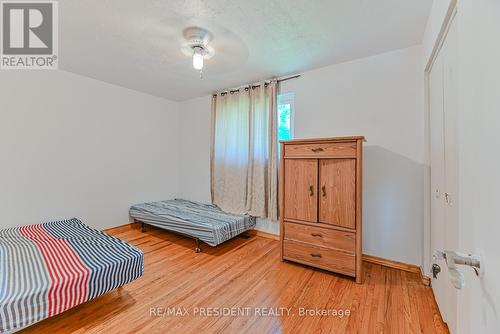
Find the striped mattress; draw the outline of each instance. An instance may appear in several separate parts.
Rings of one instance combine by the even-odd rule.
[[[130,216],[136,220],[142,222],[168,230],[197,238],[212,246],[215,246],[236,236],[243,232],[254,228],[256,224],[256,218],[252,216],[248,215],[231,214],[223,211],[216,205],[206,204],[180,199],[146,203],[135,205],[130,208]]]
[[[0,230],[0,332],[8,332],[25,327],[33,323],[58,314],[136,279],[142,275],[144,270],[143,252],[121,240],[90,228],[77,219],[68,220]]]

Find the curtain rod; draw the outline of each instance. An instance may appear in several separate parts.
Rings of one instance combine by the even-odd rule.
[[[249,88],[250,88],[254,89],[261,86],[261,84],[256,84],[258,85],[247,85],[247,86],[232,90],[224,91],[219,94],[224,95],[228,93],[228,92],[232,94],[236,92],[240,91],[241,88],[244,88],[246,92]],[[289,80],[294,79],[301,77],[300,73],[299,75],[295,75],[288,77],[277,79],[277,82],[281,82]],[[264,84],[265,86],[269,85],[269,82],[265,82]],[[216,97],[218,93],[214,93],[212,96]]]
[[[301,75],[299,74],[297,75],[296,75],[280,79],[276,80],[279,82],[281,82],[297,78],[301,77]]]

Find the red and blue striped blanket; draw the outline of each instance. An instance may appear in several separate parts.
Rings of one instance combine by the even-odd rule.
[[[67,220],[0,230],[0,332],[15,330],[60,313],[123,285],[142,276],[144,269],[144,260],[142,251],[121,240],[86,226],[78,219]]]

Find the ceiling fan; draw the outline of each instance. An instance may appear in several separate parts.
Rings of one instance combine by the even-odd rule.
[[[215,50],[208,44],[212,41],[212,37],[211,33],[204,29],[199,27],[189,27],[183,30],[183,35],[186,41],[181,48],[181,51],[187,56],[192,57],[193,68],[200,71],[200,78],[203,78],[203,74],[204,60],[209,59],[215,54]]]

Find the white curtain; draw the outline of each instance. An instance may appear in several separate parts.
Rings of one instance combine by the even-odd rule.
[[[238,91],[230,92],[214,95],[212,102],[211,186],[212,202],[226,211],[236,213],[247,213],[264,218],[277,219],[277,90],[277,81],[273,79],[270,83],[242,88]]]

